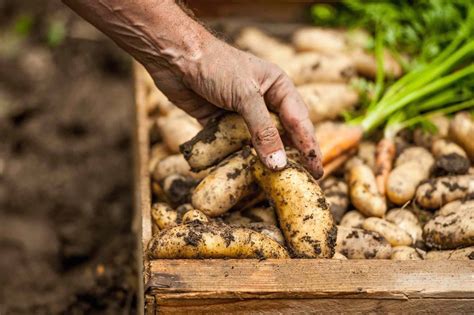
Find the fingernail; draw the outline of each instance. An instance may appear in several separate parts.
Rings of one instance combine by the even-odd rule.
[[[274,170],[278,170],[282,169],[286,166],[287,162],[287,159],[285,151],[281,150],[275,151],[277,152],[272,153],[265,158],[265,162],[268,167]]]

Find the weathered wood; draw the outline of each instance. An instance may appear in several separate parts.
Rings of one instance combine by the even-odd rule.
[[[474,300],[458,299],[422,299],[394,300],[386,299],[382,300],[368,299],[249,299],[241,300],[237,299],[225,300],[211,300],[207,299],[185,300],[166,300],[157,302],[157,314],[296,314],[360,314],[368,313],[427,314],[466,314],[471,313],[474,309]]]
[[[164,298],[194,299],[200,297],[225,299],[230,298],[330,298],[340,297],[385,299],[430,298],[457,298],[474,299],[474,263],[469,261],[402,261],[380,260],[327,260],[292,259],[288,260],[269,260],[265,261],[247,260],[159,260],[150,262],[151,278],[147,286]]]

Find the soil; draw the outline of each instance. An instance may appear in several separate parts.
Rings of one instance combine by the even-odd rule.
[[[131,140],[133,118],[133,97],[130,60],[116,46],[77,17],[57,0],[39,1],[0,0],[0,253],[0,314],[135,314],[137,275],[135,260],[136,235],[131,232],[132,206],[132,163]],[[65,31],[66,36],[57,43],[51,43],[55,28]],[[24,32],[25,20],[32,19],[32,25]]]

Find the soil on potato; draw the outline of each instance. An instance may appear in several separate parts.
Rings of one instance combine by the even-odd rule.
[[[0,5],[0,264],[0,314],[133,314],[136,301],[135,235],[131,232],[132,208],[132,170],[131,131],[133,120],[133,99],[130,60],[105,38],[90,28],[57,0],[41,1],[1,0]],[[61,27],[66,31],[65,37],[57,42]]]

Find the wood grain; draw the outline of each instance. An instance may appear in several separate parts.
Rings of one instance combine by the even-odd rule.
[[[290,259],[261,261],[251,260],[163,260],[150,262],[151,279],[147,284],[147,288],[159,293],[159,299],[195,299],[200,297],[226,299],[231,298],[338,298],[361,298],[394,299],[443,298],[474,299],[474,263],[469,261],[401,261],[379,260],[314,260]]]

